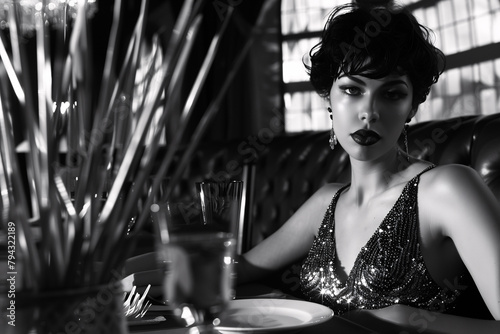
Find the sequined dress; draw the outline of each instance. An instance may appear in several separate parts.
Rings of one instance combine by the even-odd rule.
[[[402,304],[432,311],[445,311],[451,308],[458,294],[457,290],[443,289],[432,279],[424,263],[420,248],[417,196],[420,175],[435,166],[430,166],[407,183],[395,204],[357,256],[354,265],[345,282],[341,282],[336,271],[336,248],[334,231],[335,227],[334,214],[337,201],[341,194],[350,184],[346,185],[337,191],[328,208],[317,236],[301,269],[301,290],[311,300],[328,306],[334,310],[337,315],[356,309],[375,309],[397,304]]]

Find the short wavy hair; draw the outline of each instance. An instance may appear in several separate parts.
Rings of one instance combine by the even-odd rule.
[[[330,91],[334,81],[342,74],[353,75],[362,75],[371,78],[381,78],[394,72],[408,75],[413,87],[413,97],[412,106],[416,108],[425,101],[432,85],[437,82],[445,67],[445,56],[431,41],[431,30],[421,25],[411,13],[402,7],[377,7],[371,8],[361,7],[355,4],[348,4],[334,8],[329,17],[322,34],[321,41],[309,51],[310,65],[305,65],[312,84],[318,94],[325,98],[330,98]]]

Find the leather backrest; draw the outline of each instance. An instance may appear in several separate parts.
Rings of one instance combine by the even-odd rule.
[[[246,239],[244,248],[248,249],[268,236],[283,224],[300,206],[309,197],[324,184],[330,182],[347,183],[350,178],[350,163],[347,155],[339,144],[331,151],[328,143],[329,131],[311,131],[271,137],[258,142],[246,138],[228,143],[203,143],[196,151],[189,163],[184,169],[175,193],[178,198],[188,201],[196,196],[194,184],[196,181],[234,179],[243,180],[247,183],[246,222],[245,229]],[[475,169],[500,201],[500,113],[486,116],[465,116],[448,119],[416,123],[408,128],[408,144],[410,154],[438,165],[454,163],[467,165]]]
[[[327,182],[348,182],[350,177],[350,165],[347,154],[338,144],[332,152],[328,145],[329,135],[328,131],[291,134],[274,138],[256,162],[255,169],[253,204],[250,220],[251,227],[250,244],[254,245],[271,234],[287,220],[310,195]],[[475,169],[500,201],[500,113],[487,116],[466,116],[443,120],[437,120],[413,124],[408,130],[408,144],[410,154],[438,165],[455,163],[467,165]]]
[[[242,179],[247,183],[245,220],[243,251],[252,247],[277,230],[315,191],[328,182],[347,183],[350,178],[350,163],[346,153],[338,144],[332,152],[328,143],[329,131],[315,131],[269,137],[265,141],[257,142],[246,139],[229,143],[206,143],[200,147],[184,171],[176,193],[183,194],[188,198],[195,196],[194,182],[206,179]],[[442,120],[423,122],[412,125],[408,130],[408,145],[410,154],[438,165],[455,163],[469,166],[475,169],[500,202],[500,113],[486,116],[465,116]],[[490,319],[491,317],[474,284],[472,283],[454,312],[469,316]],[[265,282],[290,294],[300,296],[298,272],[299,265],[294,264]]]

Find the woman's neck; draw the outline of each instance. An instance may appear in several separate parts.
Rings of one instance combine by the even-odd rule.
[[[409,166],[405,159],[399,154],[397,149],[391,151],[379,160],[371,161],[362,161],[351,159],[351,183],[349,191],[358,206],[362,206],[367,203],[373,198],[395,185],[403,181],[402,176],[402,172]]]

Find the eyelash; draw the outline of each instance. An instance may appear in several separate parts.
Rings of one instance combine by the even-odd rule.
[[[361,94],[361,89],[355,86],[343,86],[339,87],[342,93],[351,96],[357,96]],[[351,90],[356,90],[357,94],[350,92],[352,93],[347,92]]]
[[[399,91],[387,91],[385,94],[386,97],[392,100],[396,100],[404,98],[408,95],[407,93]],[[389,97],[389,95],[392,96],[394,97]],[[395,94],[395,98],[394,96]]]
[[[357,96],[361,95],[361,90],[359,87],[353,86],[343,86],[339,87],[342,93],[347,95],[350,96]],[[393,91],[389,90],[384,93],[385,97],[391,100],[397,100],[405,97],[408,95],[406,92],[402,92],[397,90]],[[351,92],[354,91],[356,92]]]

